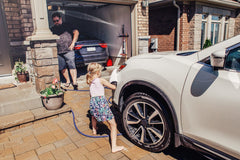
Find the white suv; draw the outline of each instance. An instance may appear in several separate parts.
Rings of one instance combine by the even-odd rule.
[[[232,38],[200,51],[176,52],[153,53],[136,56],[131,58],[117,70],[113,71],[110,81],[117,83],[117,88],[114,93],[113,97],[113,101],[119,108],[122,114],[124,130],[131,141],[143,148],[154,152],[158,152],[164,150],[172,143],[177,147],[182,145],[196,149],[200,149],[206,153],[217,156],[224,159],[240,159],[240,35]]]

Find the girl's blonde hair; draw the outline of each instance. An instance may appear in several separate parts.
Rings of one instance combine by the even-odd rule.
[[[86,79],[87,84],[91,84],[94,79],[93,79],[96,74],[104,68],[99,64],[97,63],[90,63],[87,68],[88,74],[87,72]]]

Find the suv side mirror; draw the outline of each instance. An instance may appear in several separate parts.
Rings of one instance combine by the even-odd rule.
[[[222,68],[224,67],[225,57],[225,50],[218,50],[220,51],[216,51],[211,54],[211,60],[210,60],[211,62],[211,66],[215,68]]]

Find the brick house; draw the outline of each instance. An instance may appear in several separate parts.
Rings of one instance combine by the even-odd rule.
[[[80,0],[71,1],[45,0],[41,1],[37,0],[2,0],[0,3],[0,34],[1,32],[0,45],[1,50],[0,53],[0,76],[9,76],[11,74],[15,60],[21,59],[29,65],[30,75],[31,80],[36,84],[36,90],[39,91],[44,88],[50,83],[54,77],[59,77],[56,42],[57,36],[52,34],[49,29],[51,25],[51,10],[53,5],[63,13],[69,13],[73,8],[79,7],[78,11],[86,10],[88,9],[83,7],[94,7],[94,13],[97,9],[98,16],[106,22],[114,24],[115,27],[111,27],[107,26],[108,30],[103,33],[101,31],[104,29],[103,24],[97,24],[98,27],[93,26],[84,28],[90,28],[98,30],[97,36],[102,36],[103,40],[112,42],[112,36],[118,45],[112,48],[112,53],[110,53],[114,60],[120,62],[123,57],[119,56],[122,48],[122,39],[118,37],[121,33],[122,28],[125,24],[125,32],[129,35],[128,44],[128,57],[133,56],[138,54],[139,52],[148,51],[148,6],[147,0],[88,0],[84,1]],[[85,32],[92,33],[89,30]],[[85,25],[88,26],[87,22]]]
[[[159,51],[182,50],[197,50],[201,49],[206,39],[211,40],[212,44],[214,44],[225,39],[227,39],[236,35],[240,34],[240,16],[239,12],[240,6],[240,2],[237,0],[228,0],[224,1],[218,0],[207,1],[199,0],[150,0],[149,9],[149,33],[150,37],[156,41],[157,45],[150,44],[155,48],[150,47],[150,51],[154,51],[152,49]]]

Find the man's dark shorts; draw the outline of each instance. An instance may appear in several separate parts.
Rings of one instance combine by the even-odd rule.
[[[58,54],[59,68],[59,70],[62,70],[67,68],[68,67],[70,69],[74,69],[76,68],[75,63],[75,52],[73,51],[69,51],[69,52],[61,54]]]

